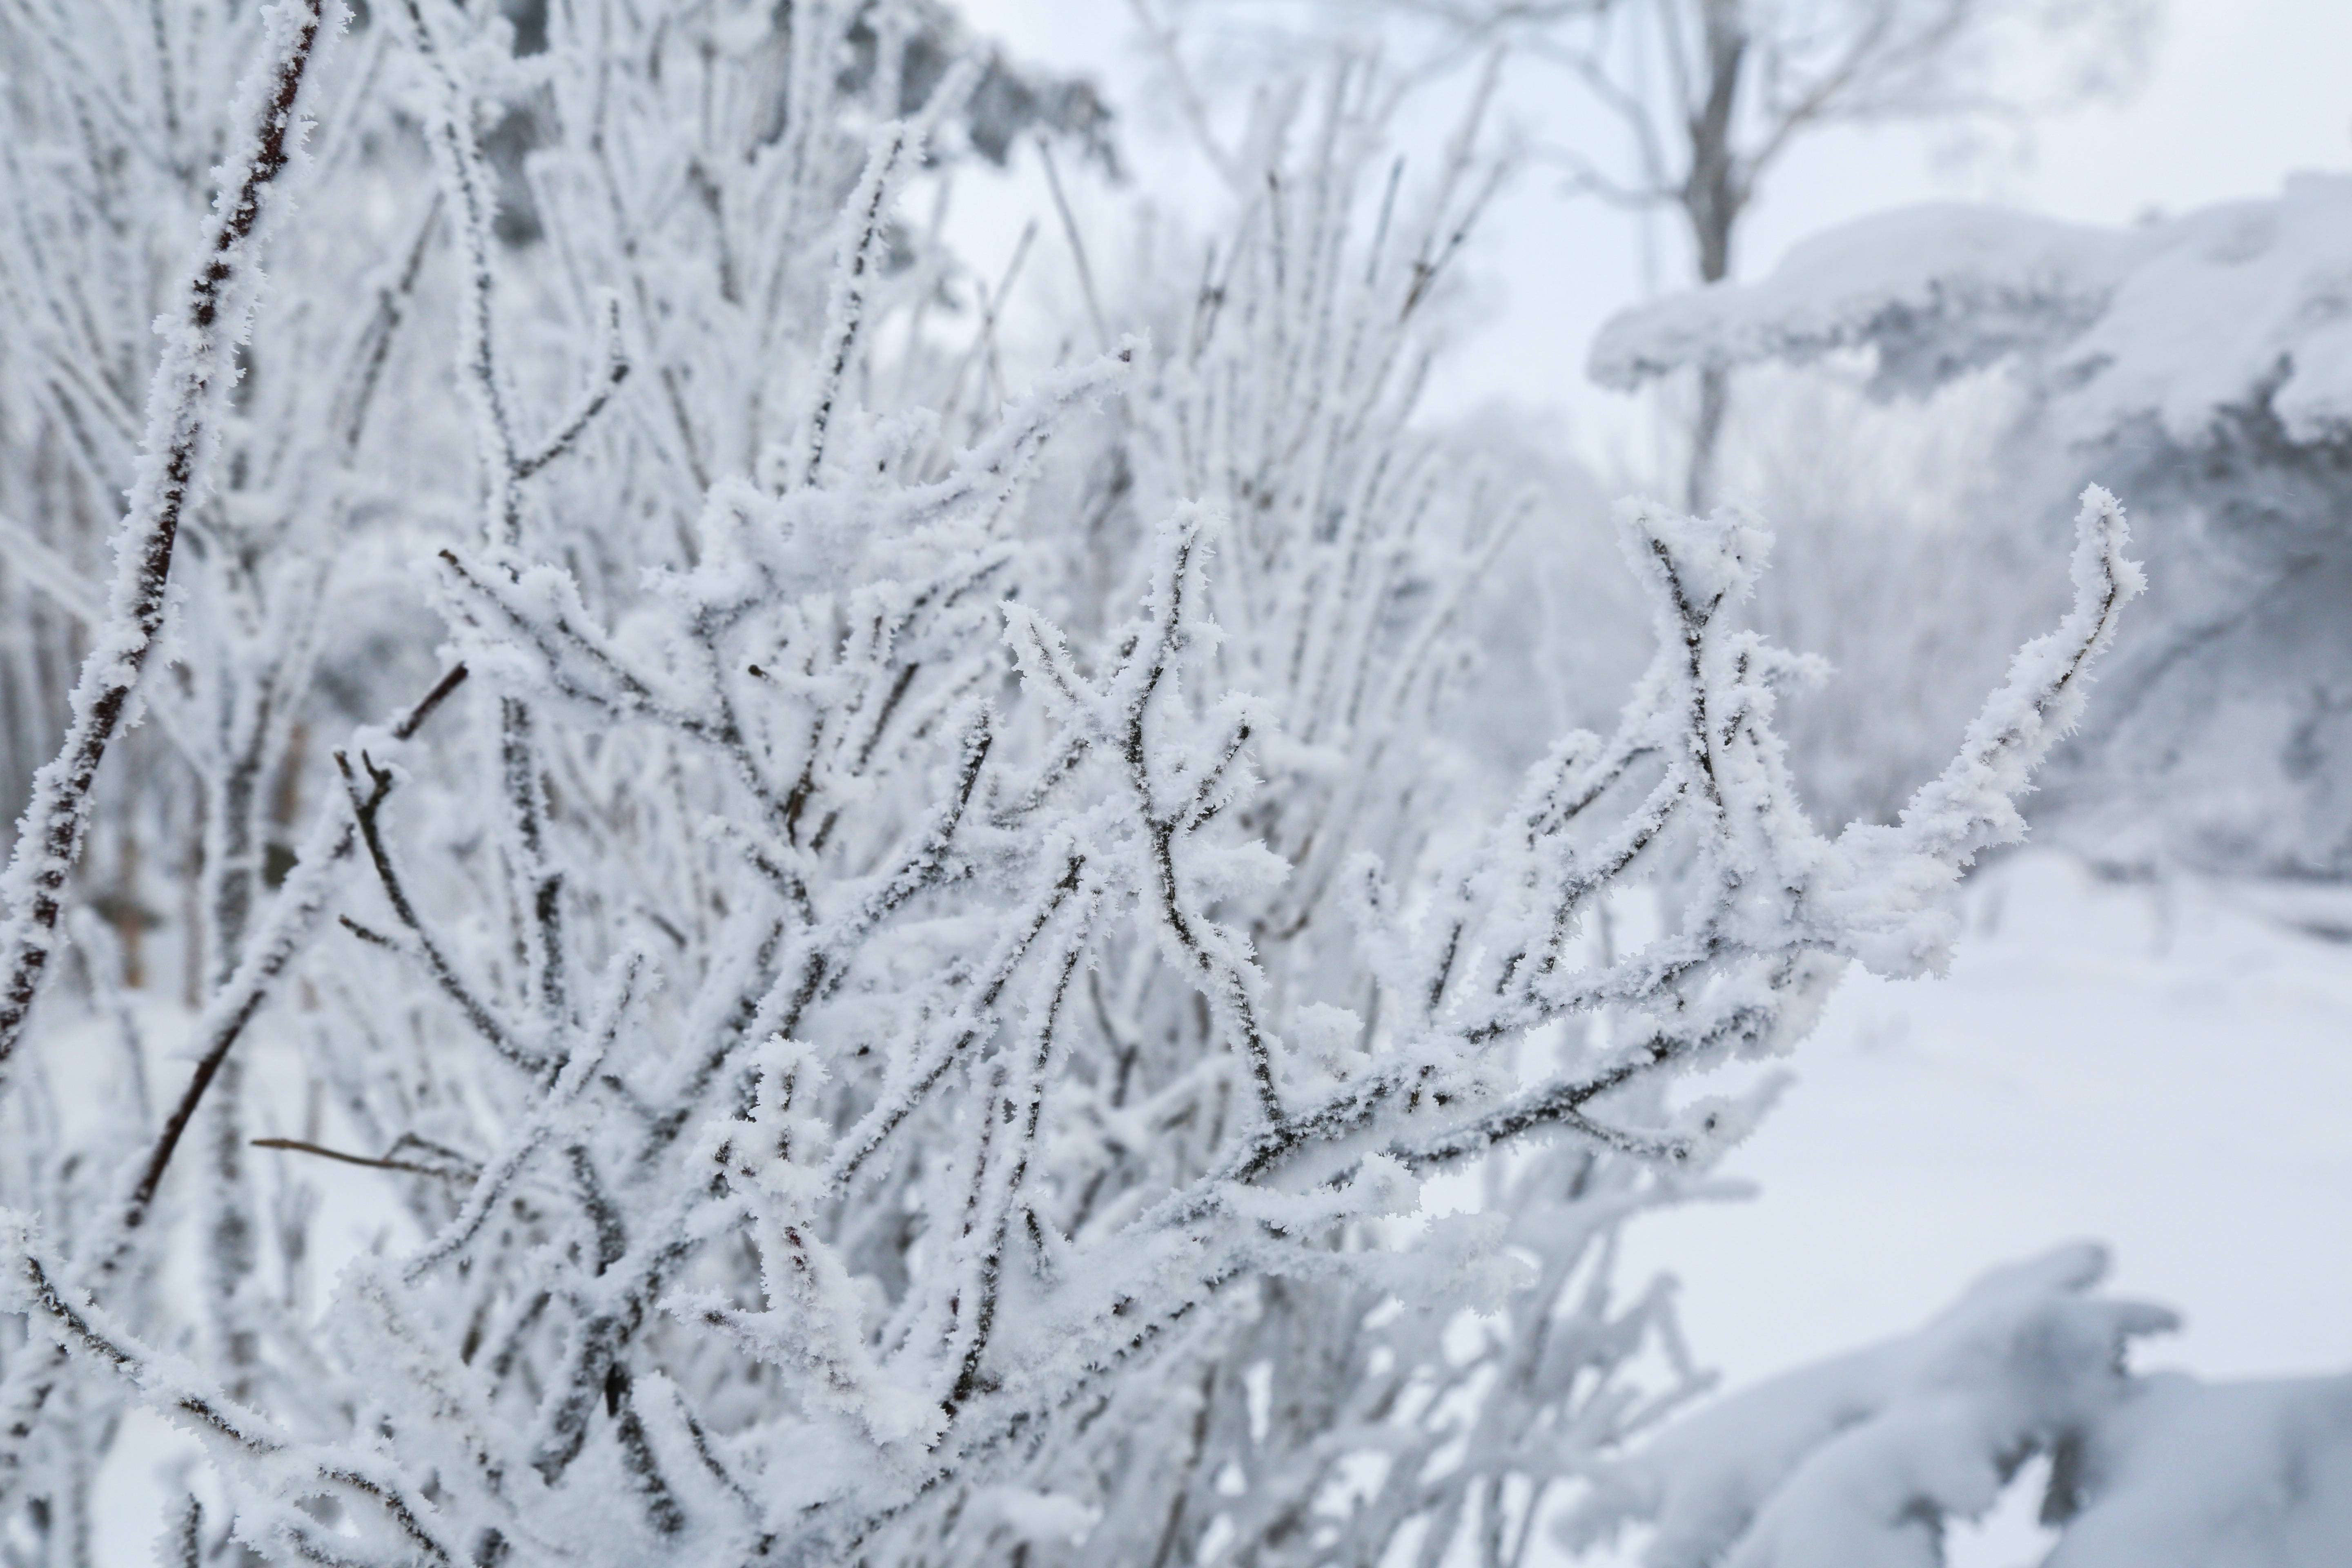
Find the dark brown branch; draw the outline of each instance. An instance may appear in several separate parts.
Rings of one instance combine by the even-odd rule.
[[[357,1155],[304,1141],[281,1138],[256,1138],[248,1141],[253,1147],[303,1152],[358,1166],[433,1176],[445,1180],[471,1182],[474,1173],[437,1168],[394,1159]]]
[[[393,729],[394,738],[404,741],[413,738],[433,713],[467,678],[467,666],[459,662],[444,674],[433,689],[415,705]]]
[[[198,464],[213,426],[219,395],[233,373],[231,359],[249,302],[236,300],[236,286],[253,271],[253,252],[272,185],[290,160],[299,128],[296,103],[322,35],[324,0],[296,0],[242,157],[224,166],[240,171],[234,190],[224,192],[203,254],[189,284],[183,337],[168,350],[156,375],[142,476],[120,530],[109,624],[99,628],[70,699],[74,721],[56,758],[40,772],[4,882],[8,919],[5,981],[0,981],[0,1071],[20,1039],[54,944],[64,884],[84,845],[97,773],[122,721],[163,620],[178,527],[199,483]]]

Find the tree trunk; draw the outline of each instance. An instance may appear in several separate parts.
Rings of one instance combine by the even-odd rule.
[[[1704,14],[1707,77],[1706,95],[1688,117],[1691,160],[1681,202],[1691,226],[1699,279],[1707,286],[1728,277],[1734,229],[1748,195],[1732,146],[1736,106],[1749,34],[1738,0],[1708,0]],[[1727,408],[1728,377],[1725,368],[1711,365],[1702,368],[1685,478],[1685,507],[1693,513],[1704,513],[1713,504],[1717,457]]]

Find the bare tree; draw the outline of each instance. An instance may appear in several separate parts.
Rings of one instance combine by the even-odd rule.
[[[1570,149],[1551,153],[1569,167],[1572,188],[1633,209],[1667,208],[1678,216],[1689,242],[1694,280],[1709,285],[1734,275],[1740,226],[1766,180],[1800,140],[1828,127],[1927,120],[2007,120],[2043,104],[2044,92],[2018,83],[2020,58],[2066,62],[2053,81],[2065,95],[2118,85],[2130,43],[2143,32],[2156,0],[1392,0],[1402,10],[1435,19],[1465,40],[1497,42],[1563,73],[1622,129],[1624,153],[1613,160]],[[1713,364],[1699,369],[1684,503],[1696,512],[1712,504],[1729,394],[1728,373]]]

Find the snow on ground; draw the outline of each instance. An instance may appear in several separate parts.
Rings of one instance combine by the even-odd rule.
[[[1987,867],[1969,888],[1970,925],[1948,979],[1891,983],[1853,974],[1793,1062],[1798,1082],[1726,1170],[1760,1184],[1758,1199],[1667,1215],[1635,1228],[1627,1255],[1629,1280],[1663,1267],[1679,1276],[1692,1350],[1735,1390],[1769,1373],[1916,1327],[1987,1268],[2080,1237],[2113,1246],[2116,1294],[2169,1303],[2188,1320],[2179,1336],[2154,1342],[2139,1361],[2218,1378],[2352,1368],[2352,889],[2176,879],[2153,884],[2105,882],[2063,854],[2036,849]],[[1990,1528],[1953,1539],[1953,1568],[2003,1568],[2040,1557],[2030,1500],[2015,1490]]]

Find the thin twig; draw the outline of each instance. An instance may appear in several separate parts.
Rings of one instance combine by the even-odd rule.
[[[359,1166],[427,1175],[448,1181],[471,1182],[477,1173],[432,1167],[388,1158],[362,1156],[325,1147],[307,1141],[280,1138],[256,1138],[248,1141],[251,1147],[304,1152]]]
[[[1040,132],[1035,141],[1051,195],[1065,232],[1100,353],[1110,353],[1110,339],[1099,301],[1084,240],[1060,180],[1048,139]]]

